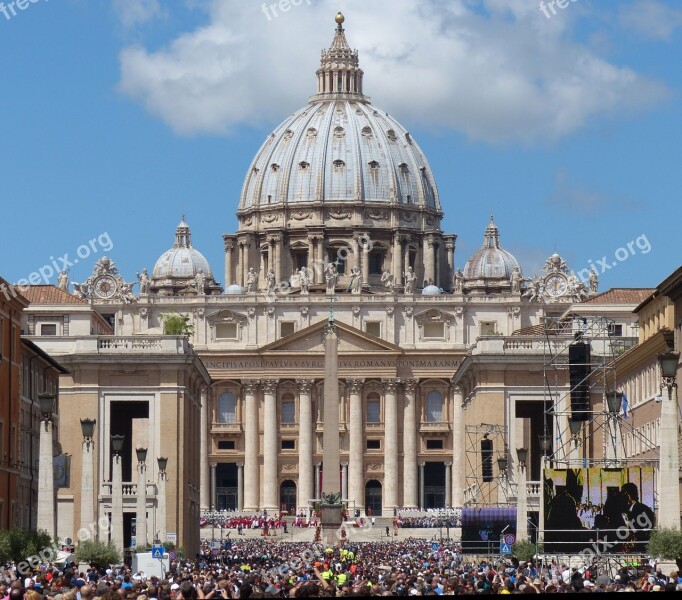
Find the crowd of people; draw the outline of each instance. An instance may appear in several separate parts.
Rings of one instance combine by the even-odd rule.
[[[448,527],[450,528],[461,527],[461,521],[453,516],[442,517],[438,516],[417,517],[403,516],[402,514],[398,516],[398,526],[401,528],[431,528]]]
[[[553,593],[625,591],[682,591],[682,578],[675,572],[665,575],[651,566],[638,570],[624,568],[612,575],[555,563],[540,567],[530,563],[468,562],[456,543],[409,539],[398,542],[369,542],[334,548],[300,543],[286,543],[267,539],[240,540],[227,543],[221,553],[212,553],[207,541],[195,560],[170,563],[170,570],[161,578],[119,567],[94,568],[87,572],[79,572],[74,564],[40,566],[29,576],[18,578],[10,566],[0,578],[0,599],[9,600],[220,600],[249,598],[399,596],[479,594]]]

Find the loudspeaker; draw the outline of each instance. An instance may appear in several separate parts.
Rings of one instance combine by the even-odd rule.
[[[482,470],[483,482],[492,482],[494,478],[493,477],[493,441],[485,438],[481,442],[481,448]]]
[[[590,344],[582,342],[574,342],[569,347],[569,375],[571,390],[571,419],[575,421],[588,421],[590,418],[590,392],[588,378],[591,371],[590,360]]]

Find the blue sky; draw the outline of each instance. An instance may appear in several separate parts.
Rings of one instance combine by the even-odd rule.
[[[223,234],[236,232],[236,212],[244,174],[266,134],[313,95],[320,50],[331,43],[336,10],[345,11],[348,42],[359,49],[366,91],[375,103],[406,125],[426,153],[437,180],[445,213],[443,230],[458,234],[456,261],[459,267],[480,244],[491,211],[501,231],[502,246],[516,255],[528,276],[539,269],[547,256],[557,250],[575,271],[605,258],[611,268],[602,273],[600,288],[654,286],[680,265],[679,238],[682,120],[680,105],[682,42],[682,5],[671,0],[575,0],[547,18],[536,0],[304,0],[277,15],[253,0],[38,0],[0,16],[0,86],[4,93],[0,129],[2,230],[0,274],[13,283],[68,253],[71,261],[78,247],[94,239],[111,240],[110,256],[129,280],[171,246],[176,225],[185,211],[195,245],[208,259],[218,280],[222,280]],[[96,249],[71,268],[71,280],[84,281],[104,246],[95,242]]]

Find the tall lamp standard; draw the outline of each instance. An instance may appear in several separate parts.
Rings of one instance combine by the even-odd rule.
[[[166,490],[167,474],[166,470],[168,461],[168,457],[158,457],[157,459],[159,474],[157,501],[157,516],[158,538],[162,544],[166,541],[167,528],[166,519]]]
[[[112,469],[112,502],[111,525],[112,530],[111,539],[118,550],[123,551],[124,547],[123,516],[122,463],[121,452],[123,448],[125,437],[124,435],[110,435],[113,452]]]
[[[55,525],[55,507],[53,461],[53,415],[56,398],[55,394],[39,394],[39,403],[44,427],[40,427],[39,454],[39,476],[38,499],[37,528],[46,531],[53,540],[56,536]]]
[[[147,448],[137,448],[136,451],[138,462],[137,502],[136,511],[136,547],[142,547],[148,544],[147,530],[146,503],[147,503],[146,484],[146,464]]]
[[[517,541],[525,541],[528,539],[527,512],[527,497],[526,474],[526,464],[528,453],[528,448],[517,448],[517,455],[518,460],[517,467],[517,520],[516,537]]]
[[[83,437],[82,449],[83,449],[82,460],[81,501],[80,531],[89,531],[95,521],[94,506],[94,443],[93,436],[96,423],[95,419],[82,419],[80,420]],[[95,539],[100,537],[96,532]]]
[[[680,530],[679,454],[679,446],[678,435],[679,427],[677,389],[676,378],[680,354],[672,350],[658,356],[658,360],[662,376],[661,389],[667,388],[667,397],[663,396],[661,404],[660,427],[660,436],[659,495],[658,526]]]

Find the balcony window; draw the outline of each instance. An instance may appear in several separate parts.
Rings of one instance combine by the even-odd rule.
[[[40,328],[40,336],[57,336],[57,325],[53,323],[49,324],[43,323]]]
[[[234,394],[230,392],[224,392],[219,397],[218,404],[217,419],[219,423],[230,424],[236,423],[236,398]]]
[[[381,406],[380,401],[378,395],[374,394],[368,398],[366,404],[366,419],[367,423],[380,423],[381,417]]]
[[[295,424],[295,404],[293,400],[289,400],[282,402],[281,407],[281,424]]]
[[[216,324],[216,339],[223,339],[236,340],[238,336],[237,333],[237,323],[225,323],[221,324]]]
[[[381,336],[381,322],[365,322],[365,329],[366,333],[375,337],[380,338]]]
[[[426,403],[426,421],[430,423],[439,423],[443,421],[443,397],[440,391],[434,390],[427,394]]]
[[[424,339],[443,339],[445,336],[445,324],[442,322],[432,322],[430,323],[424,323],[423,328],[423,333]]]

